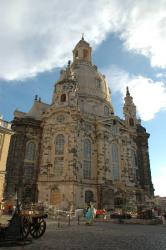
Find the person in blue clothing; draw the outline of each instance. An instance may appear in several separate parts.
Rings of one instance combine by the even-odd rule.
[[[93,222],[93,218],[94,218],[93,214],[93,210],[90,204],[88,204],[88,205],[85,216],[86,220],[86,224],[89,225],[91,225]]]

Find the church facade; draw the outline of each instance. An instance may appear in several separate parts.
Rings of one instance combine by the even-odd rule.
[[[17,191],[19,198],[24,202],[34,202],[39,201],[53,205],[58,208],[67,209],[73,205],[75,208],[84,207],[87,202],[95,202],[98,208],[135,207],[140,206],[153,197],[154,191],[151,176],[148,147],[148,141],[149,135],[136,116],[136,108],[134,104],[128,88],[126,90],[126,95],[123,108],[124,120],[115,115],[111,100],[111,93],[105,76],[98,71],[97,66],[93,65],[91,57],[92,50],[89,44],[82,38],[75,47],[73,51],[73,62],[69,62],[66,70],[61,70],[59,79],[55,85],[51,105],[45,104],[36,96],[31,110],[27,113],[15,111],[12,126],[15,133],[12,137],[8,156],[6,182],[5,197],[10,198]]]

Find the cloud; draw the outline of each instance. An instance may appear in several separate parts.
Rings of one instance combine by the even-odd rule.
[[[166,185],[165,181],[166,177],[166,166],[164,167],[158,167],[158,171],[153,178],[153,182],[155,190],[155,195],[160,195],[158,196],[166,197]]]
[[[81,32],[86,32],[86,37],[94,46],[103,40],[110,29],[110,21],[104,19],[104,13],[105,9],[101,10],[101,17],[99,17],[99,11],[102,1],[90,1],[86,0],[79,3],[75,0],[71,0],[70,4],[67,0],[61,0],[60,2],[57,0],[42,1],[38,0],[16,0],[12,2],[7,0],[0,3],[0,13],[2,22],[0,22],[0,77],[7,80],[20,79],[35,75],[36,73],[52,69],[53,67],[65,65],[71,56],[73,45],[77,43],[81,36]]]
[[[0,78],[8,80],[21,79],[35,75],[46,70],[50,70],[55,67],[64,65],[71,56],[71,52],[75,43],[78,42],[82,32],[85,32],[86,38],[94,47],[101,43],[111,31],[117,33],[124,43],[125,48],[134,52],[143,54],[150,58],[152,66],[166,67],[166,52],[165,48],[166,38],[166,17],[165,0],[151,0],[151,3],[147,0],[142,1],[138,0],[134,1],[128,0],[93,0],[91,1],[85,0],[81,2],[74,0],[69,1],[65,0],[60,1],[56,0],[43,1],[39,0],[2,0],[0,3],[0,13],[1,17],[0,28]]]
[[[158,73],[154,76],[156,76],[156,78],[165,79],[166,77],[166,72],[162,72]]]
[[[120,69],[114,66],[113,66],[108,70],[104,70],[105,74],[109,80],[111,88],[114,92],[118,92],[117,91],[121,93],[123,98],[125,97],[126,93],[126,86],[128,86],[129,87],[130,93],[137,108],[138,113],[142,120],[146,121],[154,118],[155,114],[162,110],[166,110],[166,87],[163,81],[155,81],[149,78],[139,75],[132,75],[127,72]]]
[[[135,1],[135,4],[131,7],[128,20],[127,21],[124,28],[121,33],[121,37],[124,41],[127,49],[135,51],[136,53],[140,53],[148,57],[149,57],[152,66],[160,67],[162,68],[166,68],[166,52],[165,48],[166,38],[166,1],[159,1],[152,0],[149,5],[149,1],[145,0],[146,1]]]

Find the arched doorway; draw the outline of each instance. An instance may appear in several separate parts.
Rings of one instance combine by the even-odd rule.
[[[92,191],[88,190],[89,191],[85,191],[85,203],[89,203],[94,201],[94,196]]]

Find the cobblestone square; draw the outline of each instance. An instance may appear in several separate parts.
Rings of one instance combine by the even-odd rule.
[[[166,250],[166,225],[137,225],[115,224],[108,222],[95,222],[92,226],[88,226],[82,223],[79,225],[75,224],[71,224],[70,226],[62,224],[61,223],[59,228],[57,223],[53,221],[47,221],[47,228],[46,232],[42,238],[35,240],[33,240],[31,244],[24,246],[3,247],[0,249],[5,250],[9,249],[16,250],[69,250],[103,250],[107,249],[114,250]]]

